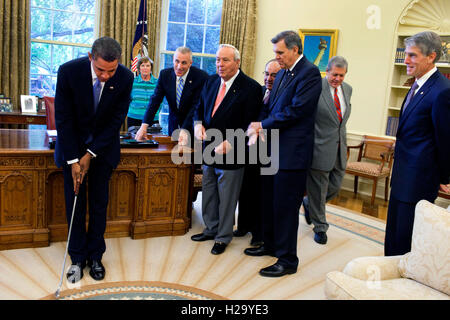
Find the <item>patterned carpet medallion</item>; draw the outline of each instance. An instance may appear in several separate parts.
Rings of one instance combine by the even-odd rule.
[[[117,282],[86,286],[80,289],[74,289],[62,291],[58,300],[226,300],[226,298],[220,296],[200,289],[171,283],[157,282],[147,282],[141,281],[139,282]],[[57,298],[53,295],[49,295],[42,300],[54,300]]]

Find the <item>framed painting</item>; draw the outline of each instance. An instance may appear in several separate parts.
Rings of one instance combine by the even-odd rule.
[[[307,59],[317,66],[321,73],[322,77],[325,75],[328,62],[330,58],[336,55],[338,33],[338,29],[300,29],[299,34],[301,38],[303,46],[303,53]]]
[[[438,62],[439,63],[446,64],[450,64],[450,36],[439,36],[441,37],[442,45],[442,54]]]

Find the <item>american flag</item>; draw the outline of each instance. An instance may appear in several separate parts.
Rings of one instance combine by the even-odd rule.
[[[145,38],[147,37],[147,0],[141,0],[140,4],[135,33],[135,36],[133,42],[133,49],[131,55],[131,69],[133,72],[137,72],[137,63],[140,58],[145,54],[142,53],[147,51],[147,48],[144,48],[144,42],[146,46]]]

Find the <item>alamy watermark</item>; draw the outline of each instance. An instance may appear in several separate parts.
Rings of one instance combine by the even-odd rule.
[[[191,145],[192,137],[186,130],[187,138],[186,146],[193,146],[194,151],[193,158],[190,153],[178,152],[183,148],[173,148],[171,155],[172,162],[177,165],[182,164],[199,164],[213,165],[214,164],[240,165],[251,164],[261,164],[260,171],[261,175],[273,175],[277,173],[279,168],[279,130],[275,129],[267,130],[262,128],[262,132],[266,138],[269,132],[270,143],[259,138],[254,145],[246,146],[246,133],[241,129],[226,129],[225,138],[220,130],[214,128],[206,130],[205,142],[211,142],[203,148],[203,141],[194,138],[193,143]],[[226,154],[220,154],[214,151],[225,140],[229,142],[231,147]],[[172,141],[178,141],[180,133],[182,129],[176,129],[171,136]]]

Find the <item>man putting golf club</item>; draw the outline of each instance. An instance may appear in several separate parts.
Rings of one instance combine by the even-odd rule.
[[[88,56],[70,61],[60,66],[58,73],[55,98],[55,118],[57,133],[55,152],[55,164],[63,168],[66,214],[69,227],[68,243],[66,251],[70,255],[72,264],[67,273],[68,280],[73,284],[83,278],[83,270],[87,264],[90,268],[89,274],[95,280],[102,280],[105,276],[105,268],[101,261],[106,248],[104,237],[109,191],[109,182],[113,169],[118,165],[120,156],[120,130],[128,111],[133,80],[133,73],[119,63],[121,55],[121,47],[117,41],[108,37],[102,37],[95,41]],[[86,232],[86,220],[87,206],[89,214],[88,230]]]

